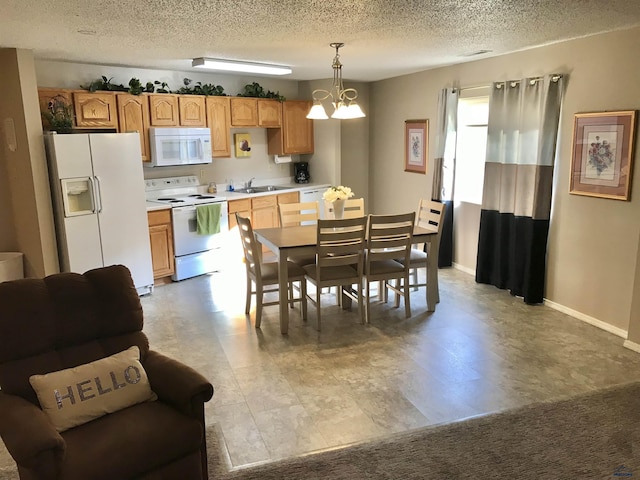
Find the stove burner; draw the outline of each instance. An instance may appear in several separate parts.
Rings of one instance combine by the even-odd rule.
[[[190,194],[192,195],[188,195],[188,197],[192,197],[196,199],[212,199],[217,197],[207,195],[197,194]]]
[[[168,198],[159,198],[156,200],[161,201],[174,201],[177,199],[170,197],[166,197]]]
[[[168,203],[184,203],[184,200],[178,199],[173,199],[168,201],[170,202]]]

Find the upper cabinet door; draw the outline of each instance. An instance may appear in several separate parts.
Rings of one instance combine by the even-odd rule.
[[[150,154],[148,130],[150,125],[149,112],[149,99],[147,95],[134,95],[126,93],[117,94],[118,121],[119,125],[118,132],[130,132],[137,131],[140,136],[140,140],[142,156],[142,161],[150,161]]]
[[[150,110],[150,122],[151,126],[179,126],[179,112],[177,96],[172,94],[149,94]]]
[[[116,97],[114,92],[88,92],[82,91],[73,93],[73,101],[75,109],[77,128],[105,128],[116,129],[118,125],[117,116]]]
[[[302,154],[313,153],[314,149],[313,120],[305,118],[312,105],[309,101],[287,101],[283,103],[283,132],[284,154]]]
[[[272,128],[281,126],[282,122],[282,105],[280,101],[271,99],[257,99],[258,119],[258,126]]]
[[[273,155],[308,154],[313,153],[314,149],[314,140],[313,121],[306,118],[308,112],[312,103],[307,101],[284,101],[282,104],[282,128],[267,128],[268,150],[268,154]]]
[[[211,141],[212,157],[231,157],[231,113],[230,98],[225,96],[211,96],[206,98],[207,118],[208,126],[211,131]]]
[[[178,97],[179,106],[180,126],[204,127],[208,126],[207,125],[205,100],[205,96],[187,95],[182,95]]]
[[[231,125],[234,127],[243,126],[250,127],[254,127],[258,126],[258,118],[257,99],[249,97],[231,97]]]
[[[72,91],[67,89],[47,88],[38,88],[38,95],[41,115],[42,114],[50,111],[50,105],[54,102],[58,102],[71,109],[70,113],[72,117],[74,116],[73,107]],[[48,121],[44,115],[42,115],[42,124],[44,130],[49,130],[51,127]],[[73,122],[72,126],[75,126],[75,122]]]

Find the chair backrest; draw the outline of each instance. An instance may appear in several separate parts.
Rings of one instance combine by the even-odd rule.
[[[320,280],[326,278],[325,272],[334,267],[349,265],[354,267],[357,275],[361,276],[363,270],[366,226],[367,218],[362,216],[349,219],[342,219],[318,220],[317,227],[317,273]]]
[[[416,215],[414,211],[409,213],[393,215],[370,215],[369,218],[367,232],[367,265],[374,261],[391,260],[404,258],[408,264],[414,225]]]
[[[364,198],[356,198],[354,199],[349,199],[345,200],[343,219],[355,218],[364,216]],[[324,215],[325,219],[334,219],[333,206],[332,202],[324,201]]]
[[[421,199],[416,217],[416,225],[424,228],[437,229],[439,234],[441,232],[444,215],[444,204],[434,200]]]
[[[88,363],[115,354],[136,344],[140,349],[140,357],[143,365],[149,350],[148,340],[143,331],[143,315],[142,306],[129,271],[124,265],[114,265],[88,271],[83,274],[73,273],[60,273],[41,278],[22,279],[0,283],[0,388],[6,393],[20,396],[38,405],[37,397],[29,382],[29,376],[36,374],[44,374]]]
[[[319,218],[319,204],[318,200],[313,202],[304,202],[280,204],[278,206],[281,226],[286,227],[312,224],[316,223]]]
[[[261,250],[254,234],[250,219],[243,217],[237,212],[235,214],[239,232],[243,248],[246,270],[247,268],[247,275],[255,279],[261,277]]]

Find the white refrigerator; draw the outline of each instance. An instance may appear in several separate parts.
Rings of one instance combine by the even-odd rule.
[[[140,295],[151,293],[153,286],[153,275],[140,144],[138,133],[110,133],[64,134],[47,133],[45,138],[54,208],[61,271],[83,273],[90,269],[117,264],[124,264],[131,272],[136,289]]]

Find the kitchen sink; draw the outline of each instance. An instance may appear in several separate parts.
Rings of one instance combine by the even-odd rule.
[[[293,188],[294,187],[282,186],[278,186],[271,185],[267,186],[260,186],[238,189],[234,192],[251,194],[252,193],[261,193],[274,191],[285,190]]]

